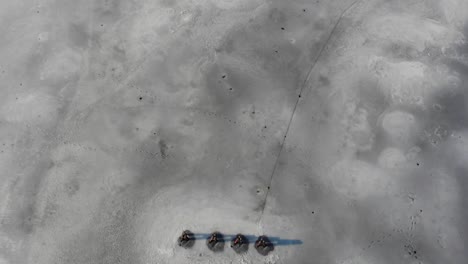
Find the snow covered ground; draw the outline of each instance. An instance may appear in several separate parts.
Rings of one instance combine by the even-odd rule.
[[[465,263],[468,256],[468,212],[468,1],[464,0],[283,0],[81,0],[0,0],[0,222],[0,264],[119,263],[169,264],[194,263],[328,263],[345,264],[389,263]],[[265,257],[250,246],[248,253],[239,256],[227,244],[224,252],[212,253],[201,238],[190,250],[177,247],[177,238],[185,228],[199,235],[217,231],[227,234],[266,235],[298,243],[279,245]]]

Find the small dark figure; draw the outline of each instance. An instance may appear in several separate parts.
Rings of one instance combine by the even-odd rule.
[[[212,233],[210,237],[209,238],[208,243],[214,243],[218,241],[218,237],[217,233]]]
[[[245,236],[241,234],[237,234],[233,239],[231,242],[231,248],[237,253],[243,253],[247,251],[248,249],[248,245],[249,241],[248,240]]]
[[[195,242],[194,235],[193,233],[188,230],[185,230],[179,238],[178,241],[179,246],[186,248],[189,248],[193,246]]]
[[[221,233],[217,232],[213,232],[207,240],[207,245],[209,249],[216,252],[218,251],[222,251],[224,248],[224,241],[223,236]]]
[[[274,250],[274,246],[273,245],[268,238],[269,237],[264,236],[260,236],[255,243],[255,245],[254,245],[256,249],[260,254],[265,256],[270,252]]]
[[[241,236],[242,235],[237,235],[233,240],[232,246],[237,246],[242,244],[243,240]]]

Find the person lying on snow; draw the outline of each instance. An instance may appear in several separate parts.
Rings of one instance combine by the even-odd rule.
[[[241,235],[239,234],[238,234],[233,241],[232,246],[232,247],[235,246],[239,246],[243,244],[244,242],[244,241]]]
[[[193,235],[193,233],[188,230],[184,230],[182,234],[178,239],[178,245],[187,248],[192,247],[195,241]]]
[[[217,233],[213,233],[213,235],[212,233],[209,239],[208,242],[209,244],[218,242],[218,235]]]

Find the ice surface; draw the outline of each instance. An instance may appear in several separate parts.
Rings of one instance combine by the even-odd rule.
[[[315,263],[319,264],[410,263],[465,263],[468,256],[468,203],[465,195],[468,189],[468,0],[423,1],[419,0],[282,0],[155,0],[151,1],[97,0],[2,0],[0,10],[0,264],[119,263],[169,264],[194,263]],[[224,252],[212,252],[206,247],[205,235],[218,230],[227,236]],[[230,248],[230,237],[240,232],[253,239],[246,254],[238,254]],[[252,244],[259,235],[269,235],[276,248],[265,257],[257,253]],[[192,248],[179,247],[176,241],[184,229],[199,235]]]

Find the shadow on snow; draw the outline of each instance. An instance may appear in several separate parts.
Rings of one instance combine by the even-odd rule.
[[[283,246],[296,245],[300,245],[304,243],[300,240],[294,239],[284,239],[279,237],[271,236],[267,236],[272,244],[275,246]],[[194,240],[208,239],[211,234],[201,233],[194,233],[193,238]],[[257,240],[259,236],[249,235],[244,235],[247,239],[249,244],[253,243]],[[222,234],[225,241],[229,241],[235,238],[236,234],[232,235],[233,234],[224,234],[220,233]]]

